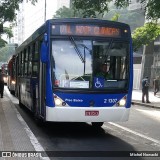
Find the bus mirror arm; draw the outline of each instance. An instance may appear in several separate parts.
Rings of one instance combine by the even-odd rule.
[[[43,41],[41,45],[41,54],[40,52],[41,56],[41,59],[42,63],[47,63],[48,59],[48,58],[47,54],[48,56],[47,51],[47,43]]]

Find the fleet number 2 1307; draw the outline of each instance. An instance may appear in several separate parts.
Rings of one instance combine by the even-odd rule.
[[[104,103],[116,103],[117,101],[117,99],[104,99]]]

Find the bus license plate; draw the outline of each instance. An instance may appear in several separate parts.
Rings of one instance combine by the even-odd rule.
[[[99,111],[85,111],[85,116],[98,116],[99,115]]]

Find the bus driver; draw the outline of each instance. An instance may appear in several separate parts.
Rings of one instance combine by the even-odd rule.
[[[96,74],[96,77],[107,79],[111,79],[112,77],[107,68],[107,64],[105,63],[101,65],[100,68],[100,72]]]

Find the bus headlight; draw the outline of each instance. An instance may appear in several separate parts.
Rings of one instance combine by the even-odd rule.
[[[66,102],[65,102],[60,98],[58,96],[54,96],[55,107],[56,106],[66,106]]]
[[[62,105],[62,101],[58,98],[56,98],[55,101],[55,105],[58,106]]]
[[[126,103],[126,99],[121,99],[119,102],[119,106],[124,106]]]
[[[15,81],[11,81],[12,84],[15,84]]]
[[[125,96],[120,100],[119,101],[117,104],[117,106],[124,107],[126,104],[126,96]]]

